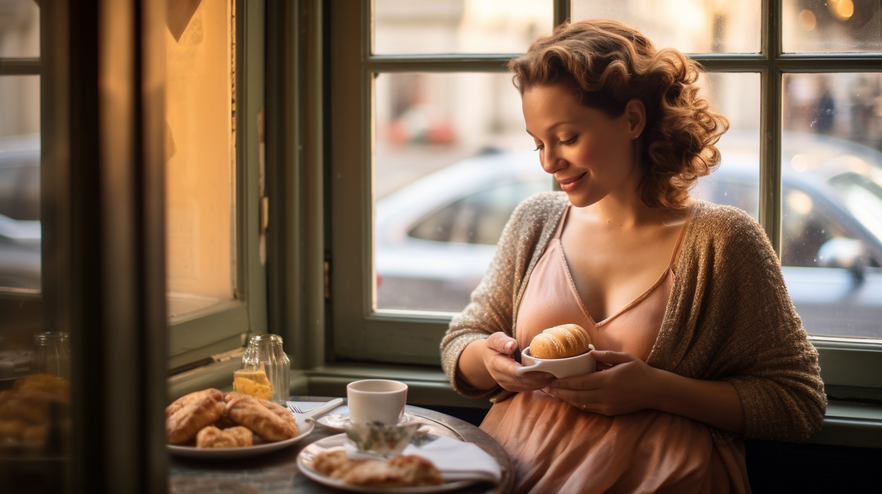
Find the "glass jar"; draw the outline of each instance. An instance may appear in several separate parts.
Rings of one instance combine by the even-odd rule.
[[[284,404],[289,397],[290,381],[290,362],[283,349],[283,341],[280,336],[272,334],[262,334],[251,337],[242,359],[244,369],[258,371],[262,366],[273,388],[271,400],[277,403]]]
[[[31,372],[35,374],[47,374],[59,377],[65,379],[69,379],[70,371],[70,347],[68,334],[63,332],[46,332],[34,335],[34,354],[31,367]]]

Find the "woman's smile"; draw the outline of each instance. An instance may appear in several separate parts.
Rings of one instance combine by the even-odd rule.
[[[574,177],[563,178],[561,177],[555,177],[560,185],[562,191],[568,192],[574,190],[585,176],[587,172],[581,174]]]

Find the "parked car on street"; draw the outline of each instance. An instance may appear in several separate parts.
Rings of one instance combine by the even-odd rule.
[[[40,135],[26,135],[0,138],[0,287],[10,288],[41,289],[41,234],[40,211]]]
[[[882,338],[882,176],[882,153],[847,141],[808,134],[785,134],[782,156],[783,216],[782,270],[789,293],[810,334]],[[552,188],[552,178],[540,168],[536,152],[490,153],[461,161],[423,178],[378,201],[375,229],[375,269],[378,275],[377,308],[458,311],[465,306],[491,260],[502,229],[516,205],[531,194]],[[738,206],[756,217],[758,206],[758,161],[755,138],[731,133],[721,145],[722,163],[716,171],[700,180],[692,195],[716,203]]]

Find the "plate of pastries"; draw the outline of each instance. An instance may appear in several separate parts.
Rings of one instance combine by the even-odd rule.
[[[213,387],[188,394],[175,401],[166,408],[166,421],[167,447],[174,454],[185,457],[222,459],[248,457],[276,451],[292,445],[310,433],[315,425],[304,417],[298,417],[285,407],[269,400],[235,391],[225,394]]]
[[[460,489],[476,482],[473,480],[461,480],[445,481],[441,473],[430,460],[416,455],[401,454],[391,458],[375,457],[354,459],[349,457],[343,445],[346,440],[346,434],[340,434],[319,440],[307,446],[298,456],[297,464],[303,474],[316,482],[339,489],[348,491],[375,494],[427,494]]]
[[[61,439],[68,437],[70,432],[70,417],[68,411],[70,400],[70,383],[65,379],[47,374],[31,374],[16,380],[12,389],[0,391],[0,453],[13,453],[22,448],[26,448],[39,450],[44,447],[55,429],[56,438]]]

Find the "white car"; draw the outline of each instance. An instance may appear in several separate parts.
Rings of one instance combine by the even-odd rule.
[[[480,281],[491,260],[504,225],[514,209],[522,200],[536,192],[552,189],[552,178],[540,168],[537,153],[489,153],[456,163],[421,179],[377,202],[375,246],[375,268],[378,278],[377,305],[383,308],[405,308],[458,311],[466,305],[470,294]]]
[[[40,289],[41,265],[40,181],[40,136],[36,134],[0,138],[0,287]]]
[[[809,333],[882,338],[882,193],[882,153],[849,142],[813,135],[785,134],[782,162],[783,190],[783,270],[788,290]],[[378,308],[459,311],[465,306],[491,260],[501,232],[515,206],[532,193],[552,189],[552,178],[541,169],[536,152],[490,153],[461,161],[423,178],[378,201],[375,230],[375,268],[378,276],[377,303]],[[732,133],[721,145],[723,161],[715,172],[701,180],[692,194],[712,202],[739,206],[756,216],[758,191],[758,158],[755,151],[756,139]]]

